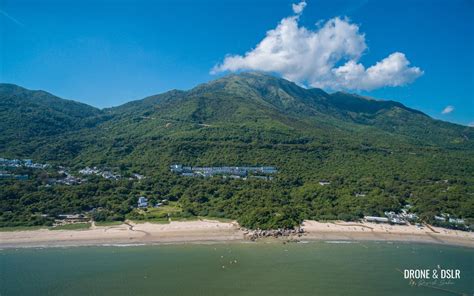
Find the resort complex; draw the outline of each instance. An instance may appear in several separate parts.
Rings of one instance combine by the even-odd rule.
[[[237,166],[233,167],[226,166],[220,167],[200,167],[184,166],[180,164],[174,164],[170,166],[170,170],[175,173],[179,174],[183,176],[200,177],[210,177],[218,175],[227,176],[234,178],[241,178],[252,177],[266,179],[270,180],[272,178],[268,175],[274,175],[279,171],[274,167],[270,166],[252,167],[248,167],[244,166],[240,167]]]

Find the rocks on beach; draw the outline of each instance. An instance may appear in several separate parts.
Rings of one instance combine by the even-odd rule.
[[[293,229],[284,229],[266,230],[258,229],[254,230],[244,229],[246,228],[241,228],[244,234],[244,238],[253,241],[260,238],[271,237],[277,238],[278,237],[290,237],[292,238],[296,236],[299,237],[303,236],[304,230],[301,226],[297,228]]]

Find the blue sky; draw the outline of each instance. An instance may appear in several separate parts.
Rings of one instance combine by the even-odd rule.
[[[187,89],[225,74],[228,70],[267,69],[307,86],[321,86],[328,90],[343,89],[379,98],[392,99],[440,119],[463,124],[474,123],[474,0],[348,1],[308,0],[301,12],[294,11],[292,5],[298,1],[82,1],[47,1],[0,0],[0,81],[17,84],[32,89],[42,89],[64,98],[77,100],[98,107],[116,106],[125,102],[172,89]],[[286,51],[289,64],[279,65],[278,55],[269,56],[264,50],[254,51],[262,41],[277,42],[267,35],[267,31],[275,29],[284,18],[298,27],[298,34],[292,36],[288,44],[303,44],[290,49],[280,44],[273,45]],[[356,43],[355,49],[336,44],[334,50],[321,41],[313,52],[301,48],[314,48],[314,36],[321,36],[326,24],[328,29],[345,36]],[[332,55],[342,54],[325,74],[317,72],[327,65],[327,61],[311,63],[327,51]],[[224,60],[227,55],[237,55],[238,60]],[[387,65],[399,69],[395,74],[387,69]],[[211,70],[220,65],[219,73],[211,74]],[[371,75],[368,69],[378,64]],[[337,16],[338,25],[330,26]],[[400,69],[397,64],[409,62]],[[393,81],[399,81],[398,86],[392,87]],[[253,58],[244,55],[253,51]]]

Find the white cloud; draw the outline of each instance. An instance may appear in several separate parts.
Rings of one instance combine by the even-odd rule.
[[[448,114],[454,111],[456,109],[453,106],[449,105],[447,106],[442,110],[441,114]]]
[[[399,52],[395,52],[372,66],[366,69],[363,65],[352,60],[348,61],[345,65],[331,70],[335,77],[333,88],[337,88],[340,86],[350,89],[362,89],[369,90],[387,86],[400,86],[413,81],[421,75],[422,73],[420,69],[416,67],[409,67],[410,62],[406,58],[404,54]]]
[[[469,127],[474,127],[474,122],[471,122],[469,123],[468,124]]]
[[[419,67],[410,67],[410,63],[403,53],[397,52],[391,54],[386,58],[367,68],[358,61],[367,49],[364,34],[359,32],[359,26],[350,22],[347,18],[341,18],[337,17],[329,20],[323,25],[313,30],[298,25],[299,16],[306,5],[306,1],[298,4],[293,4],[294,15],[282,19],[276,28],[268,31],[264,39],[253,49],[242,55],[228,55],[221,64],[216,65],[211,71],[212,74],[226,71],[253,70],[278,73],[287,79],[307,86],[337,89],[350,89],[369,90],[386,86],[400,86],[412,82],[424,73]]]
[[[302,12],[307,4],[305,1],[303,1],[297,4],[292,4],[292,8],[294,13],[297,14],[303,13]]]

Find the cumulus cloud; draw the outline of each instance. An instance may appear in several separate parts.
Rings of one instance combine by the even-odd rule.
[[[345,65],[332,70],[335,80],[332,86],[330,81],[328,85],[336,88],[340,85],[346,88],[353,89],[362,89],[369,90],[387,86],[398,86],[406,84],[413,81],[422,74],[421,70],[416,67],[409,67],[410,62],[406,58],[404,54],[396,51],[367,69],[362,64],[357,63],[353,60],[348,61]]]
[[[227,55],[222,63],[217,65],[211,70],[213,74],[226,71],[253,70],[278,73],[287,79],[303,85],[314,87],[337,89],[349,89],[368,90],[388,86],[401,86],[412,82],[424,73],[419,67],[411,67],[404,53],[396,52],[367,68],[358,61],[367,49],[364,34],[359,31],[359,26],[350,22],[347,18],[336,17],[327,21],[321,26],[317,26],[314,31],[298,25],[300,15],[306,6],[306,2],[301,2],[292,6],[294,14],[281,20],[275,29],[269,30],[263,40],[253,49],[242,55]]]
[[[441,114],[448,114],[454,111],[456,109],[453,106],[449,105],[447,106],[442,110]]]

